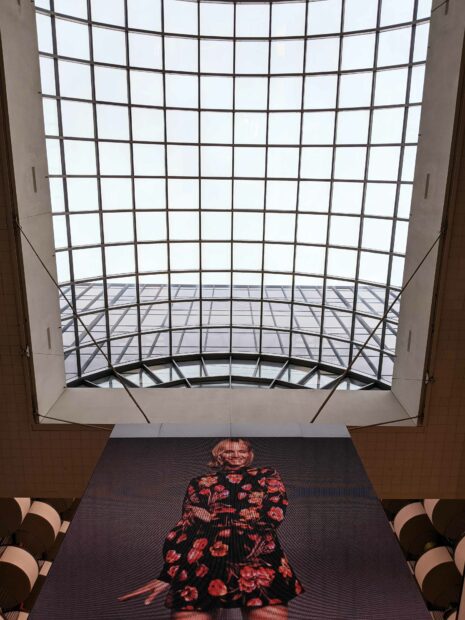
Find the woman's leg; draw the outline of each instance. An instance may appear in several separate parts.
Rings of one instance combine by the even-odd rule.
[[[173,611],[171,615],[171,620],[216,620],[218,613],[217,611],[210,612],[196,611]]]
[[[287,606],[283,605],[271,605],[265,607],[250,609],[242,609],[242,615],[244,620],[288,620],[288,610]]]

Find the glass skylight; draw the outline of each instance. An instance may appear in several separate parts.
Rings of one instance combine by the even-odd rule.
[[[72,305],[117,366],[203,353],[277,355],[340,369],[347,365],[401,287],[429,31],[430,0],[323,0],[318,2],[224,3],[165,0],[36,0],[42,86],[58,276]],[[102,373],[108,366],[64,301],[62,311],[67,380]],[[388,386],[392,375],[397,320],[397,308],[382,325],[353,371]]]

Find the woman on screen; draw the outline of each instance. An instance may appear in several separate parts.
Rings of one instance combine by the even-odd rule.
[[[246,620],[287,620],[287,602],[303,591],[279,543],[277,529],[284,519],[288,503],[284,486],[278,472],[270,467],[252,467],[254,455],[250,441],[243,439],[224,439],[216,444],[212,451],[211,467],[216,471],[190,480],[184,500],[181,519],[166,537],[163,549],[164,565],[158,578],[118,599],[123,601],[139,595],[146,595],[145,604],[149,604],[160,594],[169,588],[165,603],[172,611],[171,620],[214,620],[222,608],[240,608]]]

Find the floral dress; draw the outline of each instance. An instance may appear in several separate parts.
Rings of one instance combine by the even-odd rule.
[[[262,468],[248,467],[232,471],[223,471],[194,478],[189,484],[184,501],[182,518],[168,534],[163,548],[164,566],[158,578],[171,584],[165,603],[167,607],[179,610],[208,610],[216,608],[255,607],[284,604],[303,591],[280,545],[276,531],[283,520],[288,502],[284,486],[277,471],[269,467]],[[211,514],[211,520],[207,522],[191,514],[192,507],[203,508]]]

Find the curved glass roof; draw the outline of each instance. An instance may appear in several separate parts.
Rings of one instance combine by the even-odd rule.
[[[74,312],[63,301],[62,312],[66,370],[69,381],[99,373],[109,366],[75,318],[78,313],[116,366],[181,355],[240,352],[306,360],[336,370],[346,367],[401,287],[429,29],[430,0],[332,0],[285,3],[220,3],[167,0],[36,0],[42,86],[58,276]],[[392,375],[398,308],[394,308],[354,367],[354,372],[388,386]]]

